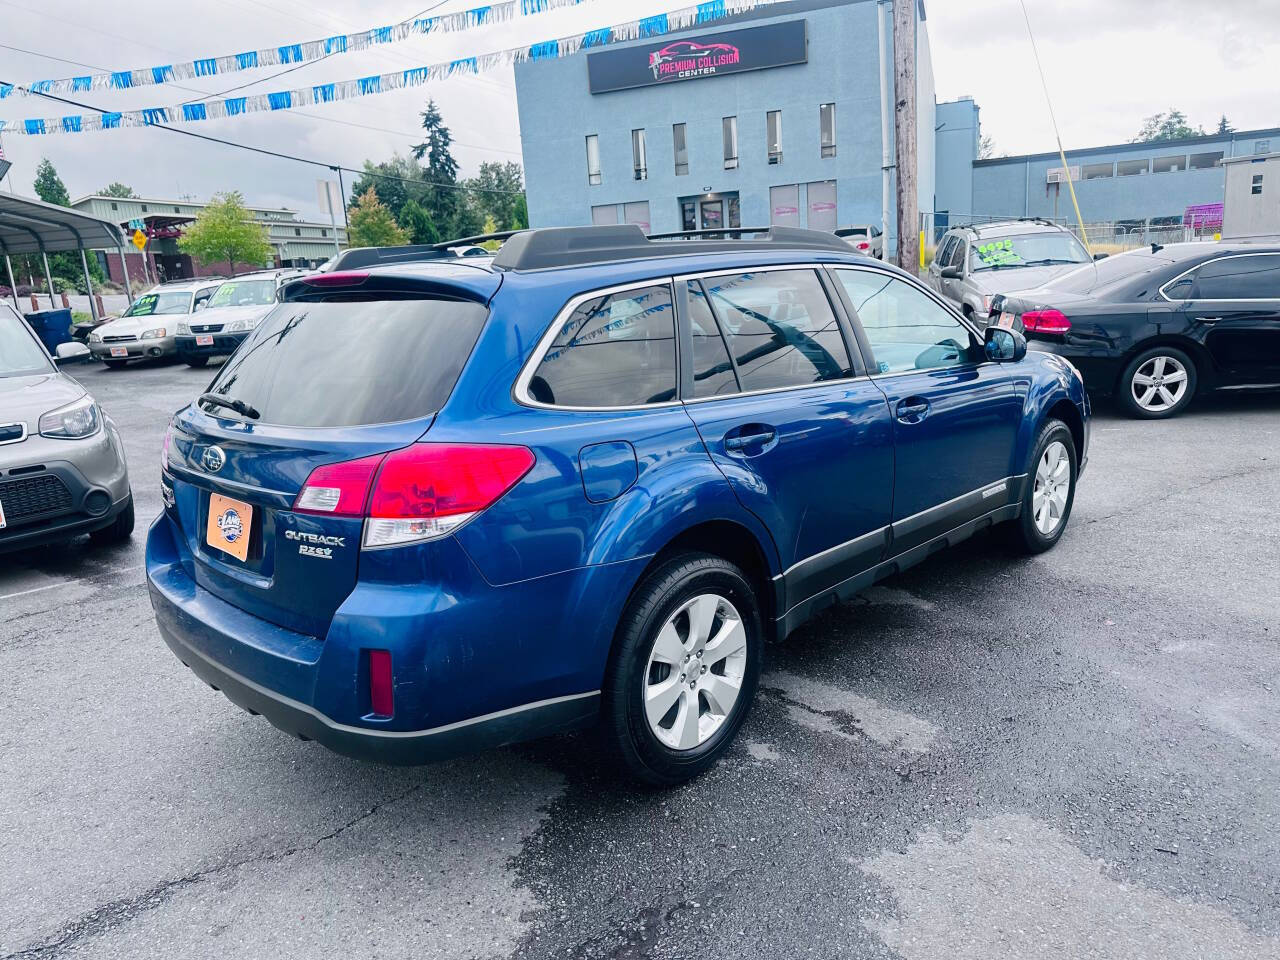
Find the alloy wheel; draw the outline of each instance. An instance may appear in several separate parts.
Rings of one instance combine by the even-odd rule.
[[[1033,517],[1037,528],[1043,536],[1049,537],[1062,522],[1066,509],[1071,483],[1070,459],[1065,445],[1060,441],[1055,440],[1046,447],[1038,463],[1035,476],[1032,501]]]
[[[717,732],[733,711],[740,694],[747,666],[747,636],[740,614],[729,600],[717,594],[701,594],[685,602],[666,622],[656,636],[642,680],[642,693],[647,724],[659,741],[673,750],[691,750],[703,744]]]
[[[1168,411],[1178,405],[1185,396],[1189,383],[1188,371],[1179,360],[1171,356],[1157,355],[1142,363],[1134,373],[1131,385],[1132,398],[1141,409],[1156,413]]]

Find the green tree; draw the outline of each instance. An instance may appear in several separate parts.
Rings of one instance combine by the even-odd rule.
[[[396,219],[399,224],[409,236],[409,242],[415,244],[432,244],[440,242],[439,234],[429,215],[416,200],[410,199],[402,207]]]
[[[458,165],[451,152],[452,136],[434,100],[429,100],[426,110],[421,115],[425,136],[423,141],[413,146],[412,153],[415,160],[427,160],[423,169],[424,193],[420,201],[436,227],[450,238],[466,236],[466,224],[476,219],[463,213],[466,199],[458,188]],[[465,218],[461,223],[460,216]]]
[[[420,204],[425,200],[426,188],[422,183],[424,172],[421,166],[412,158],[396,153],[390,160],[375,164],[367,160],[364,164],[364,172],[352,186],[352,197],[361,197],[371,188],[375,189],[379,198],[389,209],[396,220],[400,221],[402,208],[410,200],[416,200]]]
[[[1232,133],[1236,130],[1233,125],[1231,125],[1226,115],[1224,113],[1220,119],[1216,132],[1219,135],[1227,135]]]
[[[272,259],[272,249],[269,244],[266,228],[254,220],[238,190],[216,194],[198,215],[194,223],[185,228],[178,242],[179,248],[207,265],[226,262],[233,274],[236,262],[263,264]]]
[[[517,199],[510,228],[514,230],[527,229],[529,225],[527,202],[526,196],[522,193]]]
[[[410,237],[396,222],[387,206],[380,201],[374,188],[370,187],[357,200],[349,215],[348,244],[353,247],[399,246],[408,243]]]
[[[70,198],[66,187],[51,162],[46,158],[42,158],[37,166],[34,184],[34,188],[38,197],[45,202],[66,207],[70,207]]]
[[[1182,111],[1172,108],[1166,113],[1158,113],[1146,118],[1138,135],[1132,142],[1158,142],[1204,135],[1203,128],[1193,128],[1187,122],[1186,116]]]
[[[120,182],[114,181],[99,191],[99,195],[114,198],[135,198],[138,196],[131,187]]]
[[[476,176],[467,181],[476,203],[485,215],[492,218],[499,230],[512,229],[517,203],[523,192],[523,171],[519,164],[511,161],[501,162],[486,161],[482,163]]]

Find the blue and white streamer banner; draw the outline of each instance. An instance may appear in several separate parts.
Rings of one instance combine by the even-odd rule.
[[[429,34],[464,31],[476,27],[506,22],[518,17],[582,4],[587,0],[506,0],[492,4],[435,16],[415,18],[395,24],[317,40],[285,44],[236,54],[196,59],[187,62],[37,81],[24,85],[0,84],[0,98],[45,93],[77,93],[101,89],[130,89],[281,65],[303,64],[334,55],[356,52]]]
[[[260,112],[287,110],[374,95],[414,87],[460,75],[473,75],[518,62],[566,57],[585,49],[661,35],[711,23],[748,11],[773,4],[780,0],[708,0],[693,6],[584,33],[510,49],[378,75],[251,96],[211,99],[167,107],[0,122],[0,131],[30,136],[85,132],[209,120]],[[526,8],[539,0],[521,0]]]

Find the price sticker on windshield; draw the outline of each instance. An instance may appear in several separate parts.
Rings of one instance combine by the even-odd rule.
[[[984,265],[993,266],[1013,265],[1022,263],[1022,257],[1014,252],[1012,237],[1001,240],[995,240],[980,244],[976,248],[979,258]]]

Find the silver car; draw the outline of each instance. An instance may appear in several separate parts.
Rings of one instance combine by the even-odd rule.
[[[987,324],[993,295],[1037,287],[1090,261],[1090,256],[1081,242],[1069,231],[1049,221],[1037,220],[1013,220],[952,228],[945,234],[928,269],[927,283],[944,296],[956,303],[967,317],[980,324]]]
[[[884,260],[884,240],[883,233],[880,228],[874,225],[857,225],[834,230],[835,235],[845,240],[858,252],[876,259]]]
[[[128,539],[134,527],[134,508],[123,445],[115,425],[79,383],[63,373],[27,324],[8,306],[0,303],[0,552],[89,535],[93,543],[102,544]],[[59,345],[58,356],[62,362],[88,358],[88,350],[80,343]]]
[[[104,361],[108,367],[120,368],[131,360],[171,356],[176,353],[175,336],[179,320],[188,317],[206,304],[222,280],[218,278],[202,278],[198,280],[177,281],[154,287],[136,299],[121,316],[94,329],[90,335],[88,343],[93,356]]]

